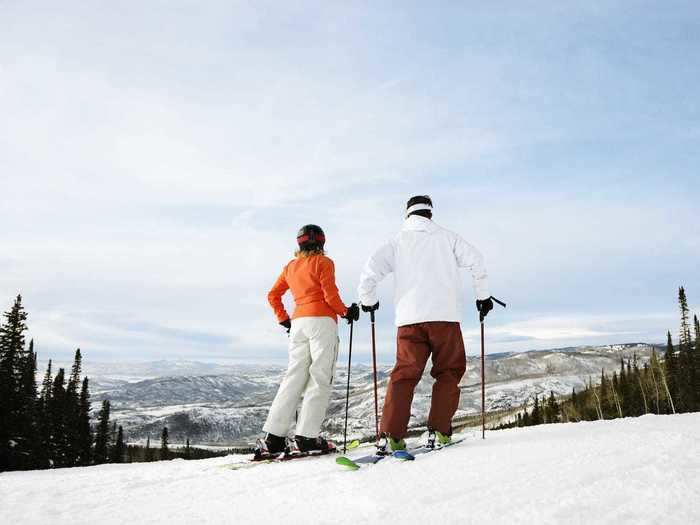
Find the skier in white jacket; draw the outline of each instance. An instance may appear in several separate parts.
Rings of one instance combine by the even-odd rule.
[[[378,309],[377,284],[392,272],[395,280],[394,298],[397,330],[397,355],[388,386],[381,421],[381,432],[387,437],[392,450],[405,449],[404,437],[408,426],[414,390],[421,378],[428,359],[432,355],[431,375],[435,380],[428,423],[432,439],[443,445],[450,442],[452,431],[451,420],[458,407],[460,395],[459,383],[466,369],[466,358],[460,323],[462,308],[462,287],[460,269],[465,268],[471,272],[476,297],[477,310],[484,316],[494,307],[489,294],[487,275],[480,252],[455,233],[441,227],[432,221],[432,200],[427,196],[415,196],[408,200],[405,221],[399,234],[370,257],[362,271],[358,293],[364,312]]]

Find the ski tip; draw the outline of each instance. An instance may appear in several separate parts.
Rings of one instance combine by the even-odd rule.
[[[407,461],[411,461],[415,460],[415,457],[407,451],[405,450],[398,450],[392,453],[395,458]]]
[[[336,460],[335,460],[337,464],[350,470],[357,470],[361,467],[354,462],[348,458],[344,456],[343,456],[336,458]]]
[[[347,444],[346,448],[349,450],[352,450],[359,447],[360,445],[360,441],[356,439]]]

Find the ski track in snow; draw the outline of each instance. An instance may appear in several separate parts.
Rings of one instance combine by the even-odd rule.
[[[551,425],[491,432],[483,442],[478,434],[468,434],[466,443],[417,457],[415,462],[397,462],[391,458],[358,472],[344,471],[334,463],[334,456],[277,464],[268,464],[236,471],[222,466],[244,460],[245,455],[196,461],[177,460],[147,464],[116,465],[0,474],[0,506],[4,515],[1,523],[16,525],[48,523],[92,524],[271,524],[360,524],[364,523],[439,524],[683,524],[700,523],[700,413],[673,416],[645,416],[633,419]]]

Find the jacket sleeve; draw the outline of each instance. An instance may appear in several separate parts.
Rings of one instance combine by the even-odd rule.
[[[474,289],[477,299],[482,300],[486,299],[490,296],[488,286],[488,276],[484,264],[483,256],[475,247],[468,243],[458,235],[455,235],[454,252],[459,267],[468,269],[472,275]]]
[[[325,302],[330,306],[337,315],[342,316],[346,315],[347,309],[340,297],[338,289],[336,285],[334,264],[332,260],[328,258],[325,258],[320,260],[319,269],[319,279]]]
[[[278,322],[282,322],[290,318],[290,317],[286,310],[282,301],[282,297],[289,288],[288,284],[285,277],[285,268],[280,275],[269,292],[268,295],[268,303],[272,306]]]
[[[360,277],[360,281],[358,289],[358,294],[361,304],[368,306],[374,305],[378,302],[376,290],[378,283],[382,281],[386,276],[394,271],[394,255],[395,251],[393,243],[390,242],[384,245],[367,260]]]

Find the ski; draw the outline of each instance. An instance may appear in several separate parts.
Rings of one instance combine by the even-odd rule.
[[[379,454],[376,453],[352,459],[347,456],[343,456],[336,458],[336,464],[337,464],[350,470],[357,470],[365,466],[375,464],[384,459],[390,457],[392,457],[391,454]]]
[[[226,468],[230,470],[241,470],[251,468],[259,465],[280,463],[297,460],[314,458],[326,456],[337,453],[334,449],[327,451],[323,451],[294,454],[287,454],[283,453],[279,456],[267,458],[259,460],[249,460],[245,462],[221,465],[221,468]]]
[[[426,445],[410,450],[409,453],[411,455],[415,458],[416,455],[420,455],[441,450],[460,443],[466,441],[466,438],[460,438],[443,445],[433,447],[429,447]]]
[[[410,452],[407,450],[398,450],[392,453],[393,457],[402,460],[407,461],[411,461],[415,460],[415,456]]]
[[[395,459],[403,461],[411,461],[415,460],[415,456],[437,451],[460,443],[466,440],[466,438],[460,438],[442,446],[430,447],[426,445],[408,450],[400,450],[396,451],[391,454],[377,454],[377,453],[356,458],[351,458],[347,456],[341,456],[336,459],[336,464],[349,470],[358,470],[364,467],[375,464],[386,458],[392,457]]]
[[[294,460],[325,456],[338,453],[337,447],[331,450],[319,451],[288,453],[284,452],[277,455],[258,460],[252,459],[243,462],[230,464],[221,465],[220,468],[226,468],[230,470],[240,470],[254,467],[263,464],[280,463]],[[346,445],[347,450],[354,450],[360,446],[359,440],[354,440]]]

